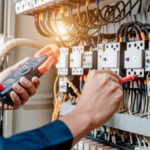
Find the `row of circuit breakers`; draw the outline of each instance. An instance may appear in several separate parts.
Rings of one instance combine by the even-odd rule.
[[[138,42],[118,43],[99,44],[96,48],[92,48],[85,46],[75,46],[71,48],[73,49],[67,48],[60,48],[60,50],[61,54],[59,58],[59,62],[56,67],[57,67],[59,76],[60,75],[85,75],[87,74],[89,70],[94,69],[102,70],[103,69],[108,69],[122,76],[133,75],[139,75],[139,77],[144,77],[146,72],[150,72],[150,52],[149,41],[136,41]]]
[[[63,1],[65,0],[14,0],[14,1],[16,4],[16,12],[17,14],[22,13],[31,9],[35,9],[37,8],[38,10],[38,7],[44,7],[42,6],[50,7],[59,6],[57,5],[65,4],[74,5],[78,2],[82,2],[86,3],[85,2],[84,0],[70,0],[72,1],[68,0]]]

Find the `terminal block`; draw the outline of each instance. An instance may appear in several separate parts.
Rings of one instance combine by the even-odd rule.
[[[67,83],[62,77],[60,78],[59,79],[59,92],[66,93],[67,93],[67,89],[68,91],[67,87],[68,89],[67,84]]]
[[[122,74],[124,71],[124,65],[123,61],[124,57],[124,51],[126,48],[126,44],[124,43],[111,43],[109,44],[105,44],[105,49],[103,46],[99,47],[98,48],[99,52],[98,53],[98,64],[99,68],[104,69],[109,69],[117,73],[118,74]]]
[[[58,74],[61,75],[69,75],[69,48],[67,48],[63,47],[65,48],[60,48],[60,56],[58,61],[58,65],[57,63],[56,67],[58,71]]]
[[[134,75],[132,74],[136,75],[139,75],[140,77],[144,77],[144,73],[145,67],[144,63],[145,61],[144,59],[145,51],[148,47],[148,42],[146,41],[139,41],[135,42],[128,42],[127,45],[127,50],[125,52],[125,57],[124,61],[125,65],[125,69],[127,69],[127,75]]]

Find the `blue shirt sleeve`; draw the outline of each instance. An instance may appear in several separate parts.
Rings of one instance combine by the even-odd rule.
[[[70,150],[72,144],[73,138],[73,137],[70,130],[69,129],[62,121],[58,120],[54,122],[37,129],[26,132],[21,133],[13,136],[9,138],[6,138],[0,137],[0,150],[40,150]]]

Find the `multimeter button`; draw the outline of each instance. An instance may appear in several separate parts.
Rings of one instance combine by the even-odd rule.
[[[31,72],[33,68],[32,67],[28,67],[26,68],[23,70],[22,70],[20,74],[23,75],[25,75]]]

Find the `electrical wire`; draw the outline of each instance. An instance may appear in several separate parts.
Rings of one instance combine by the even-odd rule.
[[[28,46],[39,49],[43,48],[45,46],[43,44],[39,44],[39,43],[32,40],[20,38],[16,39],[14,39],[9,41],[1,48],[0,53],[0,59],[6,55],[9,51],[18,46],[24,46],[22,45],[27,46]]]
[[[70,81],[65,77],[63,79],[66,81],[73,90],[77,95],[79,98],[81,95],[81,94],[72,82]]]

